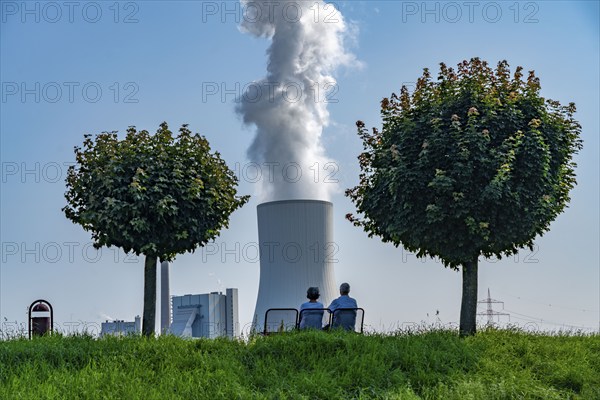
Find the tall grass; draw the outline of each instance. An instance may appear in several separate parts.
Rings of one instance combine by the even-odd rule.
[[[136,337],[95,339],[87,336],[39,338],[31,341],[23,339],[0,342],[0,399],[295,399],[600,399],[600,335],[555,335],[526,333],[513,330],[486,330],[471,338],[459,339],[453,331],[407,332],[390,335],[360,335],[341,332],[303,332],[252,338],[248,341],[220,340],[184,340],[173,337],[145,338]]]

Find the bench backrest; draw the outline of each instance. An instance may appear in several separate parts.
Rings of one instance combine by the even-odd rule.
[[[309,309],[305,309],[300,311],[298,323],[298,329],[305,329],[309,328],[316,329],[322,329],[324,324],[330,324],[330,319],[331,311],[326,308],[313,308]]]
[[[296,328],[298,319],[298,310],[294,308],[272,308],[265,311],[264,327],[263,334],[267,335],[269,334],[290,331]]]
[[[364,317],[364,309],[360,308],[340,308],[333,311],[332,317],[332,321],[331,328],[340,328],[351,331],[356,331],[357,315],[359,320],[359,332],[362,333],[363,331]]]

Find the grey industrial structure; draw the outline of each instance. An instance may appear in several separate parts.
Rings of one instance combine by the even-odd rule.
[[[228,288],[225,295],[219,292],[203,294],[176,296],[170,296],[169,277],[169,263],[165,261],[160,264],[160,302],[159,306],[160,312],[160,333],[192,338],[213,338],[225,336],[231,338],[240,336],[238,309],[238,288]],[[141,334],[141,317],[136,316],[134,323],[122,320],[106,321],[101,324],[101,336],[114,335]]]
[[[263,329],[265,312],[270,308],[298,308],[306,299],[307,288],[313,286],[319,287],[321,295],[319,300],[327,306],[337,295],[333,265],[337,248],[333,238],[333,206],[331,202],[316,200],[285,200],[259,204],[257,208],[260,262],[260,282],[253,322],[253,328],[259,331]],[[268,322],[287,325],[292,324],[293,314],[278,316],[276,321],[271,321],[271,315]]]
[[[207,338],[226,337],[232,338],[239,336],[238,295],[238,290],[235,288],[228,288],[225,295],[220,292],[214,292],[207,294],[188,294],[181,296],[174,296],[171,298],[172,302],[172,323],[170,324],[169,333],[180,337],[195,338],[203,337]]]
[[[101,323],[101,331],[100,336],[111,335],[120,336],[122,335],[139,334],[141,333],[141,320],[140,316],[136,316],[134,321],[132,322],[121,320],[117,320],[111,321],[107,320]]]
[[[171,305],[169,300],[170,296],[169,275],[169,263],[166,261],[161,262],[161,266],[160,307],[161,312],[160,317],[160,330],[161,334],[168,332],[171,319]]]

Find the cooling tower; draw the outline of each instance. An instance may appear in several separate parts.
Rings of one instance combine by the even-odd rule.
[[[269,202],[258,205],[257,210],[260,256],[260,280],[253,325],[258,332],[263,330],[265,312],[270,308],[299,308],[302,303],[307,301],[306,294],[307,288],[313,286],[319,287],[321,295],[320,300],[326,307],[336,295],[333,264],[337,247],[333,241],[332,222],[333,206],[331,202],[315,200],[286,200]],[[285,321],[286,325],[294,321]]]

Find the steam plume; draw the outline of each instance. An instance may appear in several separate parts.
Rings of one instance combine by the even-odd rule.
[[[329,122],[326,93],[337,87],[332,74],[338,66],[354,64],[354,56],[344,49],[344,38],[347,33],[347,26],[341,14],[333,5],[318,1],[253,2],[242,0],[242,5],[245,11],[241,29],[255,36],[271,39],[271,44],[267,51],[268,59],[267,76],[246,88],[237,110],[243,117],[244,124],[256,126],[256,136],[248,152],[249,159],[261,167],[262,175],[258,196],[263,200],[300,199],[298,198],[329,200],[331,191],[335,189],[335,184],[324,181],[325,177],[336,168],[326,156],[320,140],[323,129]]]

